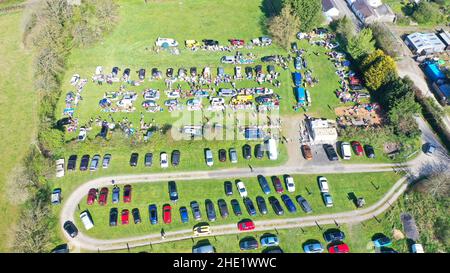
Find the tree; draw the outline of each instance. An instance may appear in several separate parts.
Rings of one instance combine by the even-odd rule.
[[[381,87],[390,79],[389,75],[396,74],[396,66],[395,62],[391,57],[386,55],[382,50],[376,50],[370,54],[362,61],[362,65],[363,75],[365,81],[368,88],[374,91],[378,90]]]
[[[348,43],[348,40],[355,35],[355,26],[352,21],[353,20],[349,19],[346,15],[344,17],[339,19],[333,23],[337,35],[341,43],[343,43],[343,46],[346,47]]]
[[[356,35],[350,36],[347,43],[346,50],[352,57],[355,60],[359,62],[362,58],[371,53],[375,50],[375,42],[373,38],[371,29],[365,27],[360,33]]]
[[[440,23],[444,20],[444,16],[443,15],[435,4],[425,1],[421,1],[417,6],[412,15],[413,18],[420,24],[435,24]]]
[[[290,5],[285,5],[282,9],[279,15],[271,18],[269,22],[269,31],[276,43],[277,43],[282,47],[286,49],[290,48],[290,42],[293,37],[298,30],[300,24],[298,19],[294,13]]]
[[[317,27],[321,24],[323,20],[322,13],[322,0],[284,0],[284,6],[290,5],[298,18],[300,22],[300,31],[308,32]]]
[[[405,136],[408,138],[414,138],[420,135],[420,131],[418,125],[414,119],[413,114],[417,113],[420,109],[419,105],[414,101],[414,95],[410,96],[406,96],[396,100],[391,108],[388,113],[388,117],[390,125],[392,125],[394,129],[394,133],[399,136]]]
[[[377,47],[382,49],[385,53],[394,58],[398,57],[399,55],[399,50],[398,43],[394,36],[390,32],[387,28],[382,25],[378,23],[376,23],[369,25],[369,27],[372,31],[374,39],[375,37],[376,45]]]

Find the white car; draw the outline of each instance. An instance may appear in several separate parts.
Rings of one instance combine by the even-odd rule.
[[[92,221],[88,211],[84,211],[80,214],[80,218],[86,230],[88,230],[94,227],[94,225]]]
[[[295,185],[294,180],[291,176],[287,175],[286,177],[285,175],[285,181],[286,187],[288,192],[294,192],[295,190]]]
[[[71,79],[70,82],[71,85],[75,86],[78,82],[80,79],[80,75],[78,74],[74,74]]]
[[[240,66],[236,66],[235,69],[235,75],[237,78],[241,78],[242,76],[241,70],[242,70]]]
[[[238,190],[241,197],[244,198],[248,196],[248,193],[244,184],[241,180],[238,180],[236,184]]]
[[[81,127],[83,128],[80,128],[80,131],[78,137],[78,141],[83,141],[85,140],[87,136],[87,132],[85,128]]]
[[[167,168],[169,165],[168,161],[168,157],[167,153],[163,152],[162,154],[161,152],[160,159],[160,164],[161,168]]]
[[[213,155],[211,150],[210,149],[206,149],[205,154],[205,159],[207,166],[213,166]]]
[[[221,62],[225,64],[234,64],[236,62],[236,58],[233,56],[224,56],[221,58]]]
[[[174,39],[170,38],[163,38],[159,37],[158,39],[157,37],[156,43],[155,41],[156,46],[162,47],[166,44],[170,47],[176,47],[178,46],[178,42]]]
[[[102,66],[98,66],[97,65],[95,74],[98,75],[102,74],[103,72],[103,67]]]
[[[344,160],[350,160],[351,158],[351,148],[350,143],[346,142],[342,142],[341,144],[341,148],[342,156]]]
[[[327,178],[326,178],[322,176],[321,175],[318,179],[319,186],[321,193],[327,193],[329,192],[329,188]]]
[[[59,159],[57,160],[56,161],[56,177],[58,178],[63,177],[65,173],[64,168],[65,160],[63,159]]]

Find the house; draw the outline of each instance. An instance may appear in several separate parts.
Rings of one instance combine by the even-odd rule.
[[[441,32],[438,33],[438,36],[445,45],[445,49],[443,50],[450,50],[450,33],[447,31],[442,29]]]
[[[322,0],[322,9],[323,13],[326,18],[328,22],[330,22],[339,17],[340,13],[339,9],[338,9],[334,0]]]
[[[312,144],[316,144],[335,143],[338,137],[337,131],[332,121],[325,119],[318,119],[310,118],[306,120],[306,127]]]
[[[388,5],[384,4],[379,0],[356,0],[352,1],[348,1],[348,3],[351,7],[352,10],[355,14],[362,22],[366,24],[370,24],[376,22],[394,22],[396,16],[395,14]]]
[[[443,52],[445,50],[446,46],[442,40],[434,33],[422,33],[416,32],[407,36],[405,40],[405,44],[413,51],[411,52],[421,55]]]

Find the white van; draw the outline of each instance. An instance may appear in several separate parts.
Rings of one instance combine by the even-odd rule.
[[[420,244],[413,244],[412,247],[412,252],[415,253],[424,253],[423,246]]]
[[[351,158],[351,148],[350,143],[346,142],[342,142],[341,145],[341,150],[342,156],[344,160],[350,160]]]
[[[86,230],[88,230],[94,227],[94,225],[91,219],[90,215],[88,211],[83,211],[80,215],[81,220]]]
[[[268,153],[269,159],[272,160],[277,160],[278,156],[277,145],[275,139],[272,138],[266,141],[266,145]]]

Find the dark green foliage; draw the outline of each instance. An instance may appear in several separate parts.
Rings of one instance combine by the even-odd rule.
[[[444,19],[443,15],[435,4],[425,1],[421,1],[417,6],[414,11],[412,15],[413,18],[420,24],[437,24],[441,23]]]
[[[300,31],[308,32],[321,25],[323,21],[322,12],[322,0],[285,0],[284,5],[290,4],[292,7],[300,22]]]

